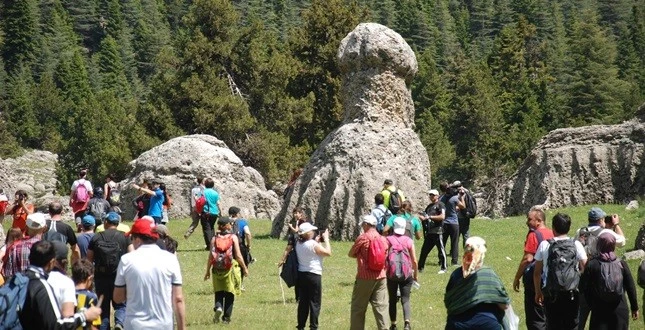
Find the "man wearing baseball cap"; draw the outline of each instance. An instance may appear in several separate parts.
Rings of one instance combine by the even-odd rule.
[[[124,325],[125,329],[173,329],[174,325],[173,314],[173,308],[176,314],[177,329],[182,330],[186,329],[185,314],[185,305],[182,290],[182,277],[179,263],[176,256],[159,248],[157,244],[158,234],[155,229],[155,224],[143,219],[135,221],[128,235],[131,239],[135,250],[122,256],[118,266],[115,282],[114,301],[118,303],[127,303]]]
[[[361,220],[360,225],[363,231],[358,237],[349,252],[349,257],[357,259],[357,273],[352,295],[350,318],[350,330],[357,330],[365,328],[365,315],[368,303],[371,303],[376,321],[378,330],[387,329],[390,322],[388,311],[389,301],[387,288],[385,267],[378,271],[371,269],[368,265],[368,261],[372,240],[381,240],[381,246],[387,247],[387,240],[376,231],[377,219],[371,215],[364,215]]]
[[[438,256],[440,264],[440,269],[439,274],[445,274],[447,267],[445,251],[442,239],[443,232],[442,227],[446,209],[444,204],[439,199],[439,193],[436,189],[429,190],[430,205],[429,203],[424,212],[420,217],[424,231],[424,242],[422,247],[418,266],[419,272],[423,271],[427,257],[431,250],[436,246],[438,250]]]
[[[104,231],[100,232],[97,231],[90,241],[87,252],[87,259],[95,264],[95,270],[94,274],[95,282],[95,289],[98,296],[103,296],[101,307],[102,311],[101,318],[101,325],[100,329],[108,329],[110,324],[110,304],[114,309],[115,330],[124,325],[126,305],[115,301],[113,297],[114,285],[118,263],[121,257],[128,252],[134,250],[128,239],[122,231],[118,230],[117,226],[120,221],[120,216],[114,212],[110,212],[106,217],[104,224]]]
[[[28,215],[26,221],[27,237],[9,246],[6,252],[7,262],[3,264],[4,277],[8,279],[16,273],[23,272],[29,267],[29,256],[31,248],[35,243],[41,240],[43,232],[47,230],[45,214],[41,213],[33,213]]]

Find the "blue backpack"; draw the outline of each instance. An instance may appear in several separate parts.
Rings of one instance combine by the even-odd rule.
[[[24,273],[17,273],[6,283],[0,289],[0,329],[10,329],[23,330],[19,318],[19,314],[23,308],[26,300],[28,285],[30,280]]]

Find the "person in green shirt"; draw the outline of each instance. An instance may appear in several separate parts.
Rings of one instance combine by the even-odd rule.
[[[383,231],[387,235],[391,234],[390,230],[393,226],[396,218],[400,217],[404,218],[409,225],[410,226],[406,225],[405,235],[413,239],[421,239],[423,235],[423,232],[421,224],[418,218],[412,214],[412,205],[410,201],[404,201],[401,206],[400,211],[396,214],[391,216],[387,221]]]
[[[385,207],[391,210],[390,205],[390,199],[391,193],[396,192],[399,196],[401,201],[405,201],[405,197],[401,191],[396,188],[393,184],[393,181],[390,179],[386,179],[384,182],[383,188],[381,192],[384,198],[384,203]],[[394,213],[398,213],[398,209],[397,212],[392,212]]]

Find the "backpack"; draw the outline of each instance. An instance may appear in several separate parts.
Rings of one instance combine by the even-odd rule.
[[[380,235],[378,235],[370,240],[368,253],[367,260],[367,266],[369,270],[376,271],[380,271],[384,269],[386,264],[386,254],[388,249],[387,244],[382,241]]]
[[[412,275],[412,265],[408,249],[404,247],[396,236],[388,236],[387,239],[391,246],[390,246],[387,257],[387,265],[386,270],[387,278],[396,282],[406,282]]]
[[[89,194],[86,186],[85,185],[85,180],[83,179],[78,181],[78,186],[76,187],[75,194],[75,198],[74,198],[76,202],[87,202],[89,199]]]
[[[589,259],[593,258],[593,257],[597,256],[597,235],[601,230],[594,231],[588,228],[590,227],[582,227],[579,231],[578,239],[585,248],[585,250]]]
[[[7,283],[0,288],[0,329],[18,329],[23,330],[19,319],[19,315],[23,308],[26,300],[28,285],[30,280],[29,277],[22,273],[16,273]]]
[[[383,207],[383,209],[382,209],[378,207],[376,208],[381,211],[383,213],[381,217],[377,217],[377,221],[376,230],[380,233],[378,234],[382,234],[385,224],[392,214],[389,210],[389,209]]]
[[[470,218],[474,218],[477,214],[477,204],[476,200],[470,192],[471,191],[466,191],[465,196],[465,200],[466,208],[464,212],[465,217]]]
[[[580,279],[579,264],[574,239],[557,240],[551,239],[547,241],[550,243],[546,261],[548,265],[547,278],[545,289],[545,296],[555,298],[558,292],[578,291],[577,290]]]
[[[396,214],[399,210],[403,201],[397,189],[397,190],[393,191],[390,192],[389,209],[392,214]]]
[[[114,274],[116,271],[121,257],[123,253],[119,244],[116,239],[118,232],[110,238],[106,238],[105,233],[107,232],[103,232],[96,234],[100,237],[95,241],[93,250],[94,252],[94,257],[95,271],[97,274],[108,275]]]
[[[533,260],[527,267],[523,275],[523,282],[525,286],[533,286],[533,277],[535,264],[536,260]],[[540,244],[544,239],[542,233],[538,230],[530,228],[528,233],[527,234],[527,239],[531,232],[533,232],[536,236],[537,242],[537,246],[541,245]],[[542,282],[544,283],[545,278],[546,278],[544,274],[542,274]]]
[[[110,192],[109,192],[107,200],[108,200],[111,206],[116,206],[120,205],[120,190],[116,187],[112,188],[110,188]]]
[[[217,270],[224,271],[230,270],[232,266],[233,256],[233,246],[234,244],[232,236],[234,234],[227,234],[225,235],[218,235],[214,238],[214,242],[211,249],[213,269]]]
[[[289,253],[283,265],[280,273],[280,277],[284,280],[288,287],[292,287],[296,285],[298,277],[298,261],[296,251],[294,247]]]
[[[195,209],[197,213],[198,214],[202,214],[204,209],[205,203],[206,205],[206,200],[204,195],[203,195],[199,197],[196,202]]]
[[[610,262],[600,261],[601,269],[600,273],[601,277],[596,285],[593,285],[597,297],[604,302],[613,303],[619,302],[622,298],[624,293],[623,286],[623,274],[622,272],[623,268],[620,260],[617,259]]]
[[[106,215],[106,212],[104,206],[101,199],[97,198],[94,198],[90,200],[89,207],[89,213],[93,216],[94,216],[97,222],[102,222]]]
[[[62,233],[58,232],[57,229],[56,222],[52,221],[53,220],[48,220],[47,223],[48,228],[49,228],[47,232],[44,233],[43,238],[43,239],[51,242],[55,241],[59,241],[63,243],[67,243],[67,236]]]

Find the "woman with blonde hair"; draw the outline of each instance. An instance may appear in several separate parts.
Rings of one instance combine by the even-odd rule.
[[[331,256],[331,249],[329,239],[329,233],[327,229],[322,235],[321,243],[314,239],[315,232],[318,228],[307,222],[303,222],[298,228],[298,241],[295,247],[298,263],[298,271],[297,286],[299,290],[299,296],[297,316],[297,329],[304,329],[308,317],[310,329],[318,329],[318,319],[321,307],[322,289],[322,261],[323,257]]]
[[[510,299],[500,279],[492,269],[483,266],[484,257],[487,250],[485,241],[480,237],[474,236],[467,239],[461,267],[452,273],[447,286],[444,301],[448,313],[446,329],[482,329],[499,330],[503,327],[505,311],[510,303]]]

